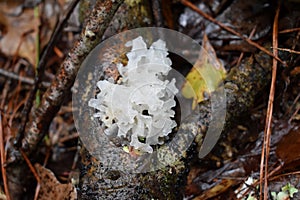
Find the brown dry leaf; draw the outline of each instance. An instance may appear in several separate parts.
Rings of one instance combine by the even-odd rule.
[[[223,179],[217,184],[213,187],[208,190],[202,191],[204,192],[192,200],[204,200],[212,198],[217,196],[226,191],[230,188],[234,186],[235,186],[237,181],[233,179]]]
[[[300,147],[299,149],[300,143],[300,129],[295,129],[297,130],[292,130],[286,135],[281,139],[277,146],[276,153],[279,159],[281,159],[284,163],[285,165],[289,165],[289,164],[293,165],[293,167],[299,166],[300,164]]]
[[[18,55],[19,56],[27,59],[31,64],[35,65],[35,59],[36,55],[35,48],[35,39],[37,36],[36,26],[37,28],[41,22],[38,19],[34,17],[34,13],[33,9],[27,9],[22,12],[20,16],[15,16],[5,13],[3,8],[0,8],[1,12],[0,17],[6,30],[3,37],[0,41],[0,49],[5,55],[10,56]]]
[[[36,66],[36,46],[35,44],[39,33],[41,44],[41,49],[49,41],[53,29],[57,20],[57,11],[51,15],[47,15],[43,10],[44,9],[39,9],[40,15],[41,17],[34,17],[34,8],[23,9],[21,4],[15,5],[17,4],[10,2],[0,2],[0,25],[2,34],[2,38],[0,40],[0,51],[4,54],[8,56],[16,56],[22,57],[28,60],[32,65]],[[47,6],[48,10],[53,10],[49,5],[50,1],[42,5],[45,7]],[[43,22],[42,27],[40,27],[41,23],[41,18]],[[55,6],[52,2],[52,6],[55,7]],[[44,31],[45,28],[48,31]]]
[[[40,185],[40,189],[38,199],[41,200],[57,199],[58,200],[73,200],[77,199],[77,193],[75,188],[71,183],[67,184],[61,184],[56,178],[53,172],[48,169],[37,163],[36,162],[35,167],[39,175],[41,181]]]
[[[292,76],[295,76],[300,74],[300,66],[298,66],[294,68],[290,73]]]
[[[189,195],[193,195],[198,194],[202,192],[200,187],[196,184],[193,183],[194,179],[198,176],[200,171],[201,171],[201,169],[197,167],[192,167],[190,170],[190,171],[187,177],[186,191],[186,193],[189,197]]]

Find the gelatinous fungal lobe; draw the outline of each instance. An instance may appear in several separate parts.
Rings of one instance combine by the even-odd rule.
[[[110,137],[118,137],[124,141],[123,146],[128,144],[135,149],[143,152],[152,153],[153,149],[151,145],[164,144],[163,138],[167,136],[171,133],[173,128],[177,125],[173,118],[176,113],[172,109],[177,104],[174,98],[178,90],[175,85],[176,79],[169,80],[165,79],[171,69],[172,62],[168,57],[168,50],[164,41],[158,40],[148,48],[142,37],[138,37],[125,45],[132,47],[131,51],[127,53],[128,62],[126,66],[120,63],[118,65],[118,70],[121,77],[117,84],[110,80],[102,80],[96,83],[100,91],[95,98],[90,99],[89,106],[97,110],[93,117],[99,117],[105,128],[105,134]]]

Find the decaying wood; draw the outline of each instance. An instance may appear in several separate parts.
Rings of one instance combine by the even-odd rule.
[[[183,199],[182,185],[185,183],[185,179],[190,159],[198,155],[197,151],[200,147],[208,125],[211,112],[210,101],[199,105],[198,115],[193,117],[197,117],[198,121],[194,123],[195,119],[182,122],[183,132],[187,137],[196,134],[195,141],[189,151],[185,153],[182,159],[162,169],[152,172],[137,174],[132,174],[103,167],[100,161],[90,155],[84,147],[81,151],[82,163],[81,174],[79,188],[79,195],[80,199],[168,199]],[[271,58],[264,53],[260,52],[254,56],[246,58],[240,65],[232,69],[225,82],[225,89],[227,97],[227,105],[228,109],[225,128],[230,127],[234,120],[247,111],[253,104],[256,96],[268,83],[270,79],[269,73],[271,69]],[[175,152],[167,150],[163,152],[166,159],[173,156]],[[116,155],[112,154],[110,158],[114,159]],[[179,148],[182,141],[177,141]],[[93,130],[86,129],[88,132]]]

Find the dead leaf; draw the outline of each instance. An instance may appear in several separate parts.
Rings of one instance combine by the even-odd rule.
[[[36,162],[35,167],[36,169],[41,181],[40,185],[40,189],[38,199],[41,200],[57,199],[58,200],[73,200],[77,199],[77,193],[75,188],[71,183],[67,184],[61,184],[56,178],[53,172],[48,169],[37,163]]]
[[[200,52],[197,60],[193,67],[186,77],[186,81],[183,86],[181,91],[183,96],[186,98],[193,98],[193,110],[197,104],[205,100],[205,94],[210,94],[217,89],[222,80],[226,77],[226,71],[222,64],[217,57],[215,52],[208,39],[204,33],[203,42],[203,48]]]
[[[7,32],[0,41],[0,50],[6,55],[10,56],[19,55],[19,56],[27,59],[31,64],[35,65],[35,39],[37,36],[36,26],[39,26],[40,22],[37,18],[34,17],[33,9],[25,9],[20,16],[15,16],[7,15],[4,13],[0,14],[0,17],[5,19],[0,20],[5,22],[4,26],[6,27]]]
[[[40,38],[40,47],[43,48],[48,42],[57,20],[57,11],[50,16],[45,13],[43,9],[39,9],[40,17],[35,17],[33,8],[22,9],[22,6],[13,4],[9,4],[5,2],[0,3],[0,26],[3,30],[2,31],[2,37],[0,40],[0,51],[4,54],[8,56],[18,56],[27,59],[34,67],[36,64],[36,40]],[[48,10],[53,10],[49,4],[52,2],[54,8],[55,6],[52,1],[48,1],[43,4],[44,8],[47,5]],[[18,15],[14,14],[16,9],[18,10]],[[42,18],[43,24],[40,23]]]
[[[209,199],[215,197],[220,194],[225,192],[226,191],[230,188],[236,185],[237,180],[231,179],[223,179],[219,182],[213,187],[208,190],[203,191],[202,194],[201,194],[193,199],[194,200],[204,200]]]
[[[299,149],[300,143],[300,129],[295,129],[297,130],[291,130],[287,135],[283,136],[283,137],[277,145],[276,152],[277,155],[279,159],[281,159],[284,163],[284,165],[288,165],[290,164],[294,166],[292,167],[296,167],[300,165],[300,147]]]
[[[201,193],[202,192],[200,187],[196,184],[193,183],[194,179],[198,176],[201,170],[200,168],[196,167],[192,167],[189,172],[188,176],[187,177],[187,182],[185,190],[186,190],[185,192],[188,196],[191,195],[196,195]]]
[[[300,66],[298,66],[294,68],[290,73],[292,76],[295,76],[300,74]]]

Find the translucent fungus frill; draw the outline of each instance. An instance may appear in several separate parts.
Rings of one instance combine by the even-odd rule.
[[[122,78],[117,84],[106,80],[97,81],[97,86],[100,90],[96,97],[89,100],[89,106],[94,108],[98,111],[93,115],[100,118],[105,128],[105,134],[111,137],[119,137],[125,141],[130,141],[129,145],[138,150],[144,152],[153,153],[152,145],[163,144],[162,138],[168,135],[176,125],[176,122],[172,119],[176,113],[172,109],[176,104],[174,97],[178,90],[175,85],[175,79],[167,80],[166,77],[171,69],[172,62],[169,58],[165,42],[161,40],[155,41],[149,49],[141,36],[125,44],[132,47],[131,51],[127,53],[128,61],[127,65],[118,64],[118,70]]]

